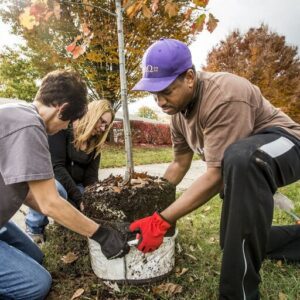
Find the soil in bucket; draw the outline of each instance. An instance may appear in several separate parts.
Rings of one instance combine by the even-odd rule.
[[[151,215],[156,211],[161,212],[175,200],[175,186],[173,185],[163,178],[152,176],[145,173],[134,173],[129,181],[125,185],[122,176],[115,176],[111,175],[107,178],[87,188],[83,195],[83,211],[85,215],[97,221],[120,222],[131,222],[137,219]]]
[[[128,183],[124,184],[122,176],[111,176],[104,180],[89,187],[85,192],[83,196],[83,213],[99,223],[105,223],[124,233],[128,233],[128,225],[133,221],[151,215],[156,211],[161,212],[175,200],[175,186],[171,184],[165,179],[148,175],[144,173],[134,173]],[[172,226],[166,234],[166,239],[157,251],[144,255],[133,246],[129,254],[127,254],[123,261],[107,261],[103,256],[99,245],[90,240],[91,261],[93,269],[97,276],[102,279],[115,281],[120,283],[143,284],[160,280],[164,278],[172,269],[174,265],[174,252],[175,226]]]

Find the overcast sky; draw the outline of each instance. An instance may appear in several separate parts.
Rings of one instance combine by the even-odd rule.
[[[214,0],[210,0],[208,7],[209,11],[214,14],[215,17],[219,19],[219,24],[212,34],[206,31],[200,33],[190,47],[197,70],[205,63],[207,54],[218,42],[226,37],[233,29],[238,29],[242,32],[246,32],[251,27],[258,27],[262,22],[268,25],[270,29],[286,37],[287,43],[300,47],[300,0]],[[0,30],[1,34],[0,43],[0,48],[6,45],[12,46],[15,43],[20,41],[20,38],[12,37],[9,33],[9,27],[0,22]],[[143,105],[138,103],[133,106],[132,111],[136,110],[138,106]],[[154,103],[146,102],[146,105],[152,106]]]
[[[287,43],[300,47],[300,0],[214,0],[210,0],[208,7],[211,13],[213,13],[219,21],[218,26],[212,34],[206,31],[201,33],[190,47],[193,57],[194,62],[197,68],[201,67],[202,64],[205,64],[207,54],[218,42],[226,37],[229,33],[235,29],[245,32],[251,27],[259,27],[262,22],[268,25],[270,29],[286,37]]]

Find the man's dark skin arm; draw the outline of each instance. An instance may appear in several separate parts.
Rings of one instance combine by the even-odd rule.
[[[180,218],[206,203],[209,200],[221,190],[222,186],[221,168],[211,168],[210,166],[204,174],[194,181],[192,185],[174,202],[162,212],[156,212],[152,215],[145,218],[134,221],[130,226],[130,231],[140,233],[139,240],[138,249],[144,253],[150,252],[156,250],[161,245],[164,236],[171,225],[173,223]],[[167,170],[164,176],[174,184],[178,184],[186,173],[189,168],[193,154],[187,154],[185,155],[175,155],[174,160],[167,169]]]
[[[187,152],[189,153],[179,154],[175,154],[174,157],[173,161],[171,163],[168,167],[163,177],[167,179],[170,182],[175,185],[178,185],[181,181],[189,169],[192,161],[193,156],[193,152]]]
[[[194,181],[192,185],[173,203],[163,211],[162,210],[161,215],[167,220],[172,223],[178,219],[191,212],[197,208],[203,205],[218,193],[219,193],[222,187],[222,179],[221,168],[214,168],[210,167],[204,174]],[[190,166],[193,154],[188,153],[183,155],[175,155],[174,160],[169,166],[166,171],[164,177],[172,183],[177,185],[182,179],[188,170]]]

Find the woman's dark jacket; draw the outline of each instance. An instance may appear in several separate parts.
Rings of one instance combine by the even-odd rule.
[[[71,125],[69,128],[61,131],[54,135],[48,137],[50,151],[55,178],[57,180],[61,183],[68,193],[68,199],[78,205],[81,199],[81,194],[76,185],[80,183],[85,187],[98,181],[98,172],[100,160],[100,155],[97,155],[94,159],[95,152],[88,154],[82,151],[77,151],[73,145],[73,130]]]

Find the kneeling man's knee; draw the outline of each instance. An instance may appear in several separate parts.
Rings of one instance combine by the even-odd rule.
[[[252,153],[243,144],[239,143],[236,143],[229,146],[224,153],[223,164],[224,169],[226,169],[236,167],[239,169],[246,168]]]

